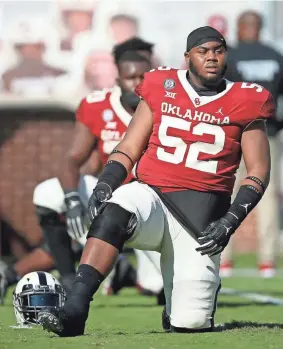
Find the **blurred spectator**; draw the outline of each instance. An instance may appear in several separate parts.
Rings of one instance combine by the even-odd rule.
[[[228,57],[228,69],[225,76],[230,80],[251,82],[262,85],[271,92],[276,101],[279,95],[283,93],[283,57],[276,51],[272,48],[260,42],[260,33],[263,26],[263,18],[257,13],[252,11],[248,11],[243,13],[239,16],[237,25],[238,29],[238,45]],[[263,198],[257,208],[257,217],[259,240],[259,268],[263,277],[272,277],[275,273],[275,261],[277,249],[279,229],[278,196],[277,198],[278,184],[278,180],[276,164],[278,163],[276,138],[276,134],[279,129],[279,123],[274,119],[267,123],[267,127],[269,138],[272,166],[270,182]],[[222,265],[221,267],[222,275],[229,274],[232,269],[232,247],[231,242],[222,255]],[[242,162],[238,173],[237,180],[234,188],[235,192],[239,189],[240,183],[245,176],[246,171]]]
[[[88,93],[94,90],[113,87],[115,85],[116,75],[116,70],[113,57],[107,52],[99,51],[101,52],[94,51],[87,57],[85,66],[84,75],[85,92]]]
[[[226,37],[228,30],[228,25],[227,20],[224,16],[220,15],[213,15],[209,17],[207,23],[209,24],[207,25],[217,30],[226,38]]]
[[[95,6],[95,1],[93,0],[82,1],[74,0],[60,0],[59,3],[59,7],[61,14],[62,21],[65,28],[65,34],[60,44],[60,49],[63,51],[71,51],[73,48],[73,44],[74,40],[77,36],[92,30],[92,25],[93,17]]]
[[[236,81],[234,74],[235,73],[237,79],[238,78],[239,73],[242,81],[253,82],[260,84],[271,92],[275,100],[277,100],[278,96],[283,93],[283,57],[275,50],[269,46],[260,42],[260,33],[263,26],[263,20],[260,14],[252,11],[247,11],[240,15],[238,19],[238,46],[233,50],[233,54],[229,58],[236,67],[236,71],[231,71],[226,74],[229,80]]]
[[[44,25],[38,20],[26,19],[28,20],[18,22],[12,33],[11,42],[19,58],[18,63],[13,67],[3,73],[2,80],[3,90],[8,93],[28,96],[26,95],[38,96],[49,95],[55,87],[57,78],[65,74],[64,70],[56,68],[47,64],[44,60],[44,54],[46,47],[46,38],[48,35],[48,31],[46,31]]]
[[[115,44],[119,44],[125,41],[138,35],[139,28],[138,27],[138,22],[136,18],[129,15],[123,14],[117,14],[110,19],[109,27],[110,31],[110,34]]]

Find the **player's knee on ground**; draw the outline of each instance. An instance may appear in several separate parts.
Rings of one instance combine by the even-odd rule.
[[[210,331],[212,328],[212,324],[211,320],[207,318],[207,313],[206,309],[202,310],[203,309],[194,310],[196,309],[189,309],[186,311],[180,312],[180,313],[173,316],[173,318],[171,313],[171,327],[173,332],[181,332],[198,331],[202,332],[206,331]]]
[[[90,228],[87,238],[94,237],[104,241],[112,245],[121,251],[123,247],[125,242],[131,237],[134,231],[137,224],[137,219],[135,214],[126,210],[118,205],[113,203],[108,203],[103,210],[93,221]]]
[[[217,296],[220,287],[218,282],[214,282],[202,280],[189,280],[183,281],[175,282],[171,295],[171,306],[170,319],[171,327],[177,332],[183,332],[184,330],[179,329],[185,329],[193,331],[198,331],[202,332],[206,330],[211,330],[214,322],[213,320],[216,307]],[[168,295],[168,288],[167,293]]]

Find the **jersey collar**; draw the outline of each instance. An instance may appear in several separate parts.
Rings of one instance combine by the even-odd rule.
[[[223,96],[233,87],[234,83],[225,79],[226,81],[226,89],[220,93],[213,96],[200,96],[194,89],[188,81],[186,75],[187,71],[185,70],[178,70],[177,73],[178,78],[183,88],[189,97],[195,108],[197,108],[207,104],[216,100],[222,97]],[[197,99],[200,103],[194,103]]]
[[[110,103],[114,111],[119,119],[123,122],[125,126],[128,126],[132,118],[132,117],[125,109],[122,104],[120,99],[121,95],[121,91],[120,87],[116,86],[115,86],[112,91],[110,97]]]

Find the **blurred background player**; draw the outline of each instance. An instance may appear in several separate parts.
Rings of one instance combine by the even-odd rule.
[[[237,26],[238,44],[228,56],[228,69],[226,73],[226,79],[233,81],[244,81],[256,83],[264,87],[271,92],[275,100],[278,101],[278,97],[283,94],[283,57],[274,49],[260,41],[260,35],[263,24],[263,19],[260,14],[253,11],[247,11],[240,15],[237,22]],[[260,272],[263,277],[270,277],[275,276],[276,260],[279,250],[278,242],[279,240],[279,228],[278,184],[278,146],[276,138],[277,134],[280,129],[280,123],[275,117],[267,122],[267,127],[272,160],[272,168],[270,182],[269,186],[262,200],[256,209],[257,215],[258,249],[258,267]],[[233,270],[232,253],[232,244],[231,242],[222,254],[221,269],[222,276],[230,276]],[[241,182],[245,175],[246,171],[243,161],[238,172],[234,191],[237,192]],[[232,65],[233,69],[229,69]]]
[[[15,251],[12,253],[17,257],[17,261],[13,263],[5,263],[4,261],[0,261],[0,304],[3,304],[8,287],[15,285],[22,277],[28,273],[38,270],[47,271],[52,271],[55,267],[53,257],[47,244],[43,241],[38,247],[34,247],[28,246],[22,255],[17,255]],[[80,169],[81,175],[93,175],[98,173],[101,168],[100,156],[97,150],[94,150],[91,154],[88,160]],[[75,260],[78,261],[81,255],[81,246],[77,241],[72,241],[71,246]]]

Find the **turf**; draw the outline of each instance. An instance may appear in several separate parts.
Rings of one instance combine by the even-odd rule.
[[[126,289],[119,296],[105,297],[98,294],[93,302],[90,316],[88,322],[85,336],[74,338],[60,338],[39,328],[27,329],[11,329],[9,325],[15,325],[15,321],[11,301],[11,291],[7,299],[6,305],[0,308],[0,349],[28,348],[53,349],[75,348],[84,349],[88,348],[111,349],[128,349],[190,348],[205,349],[218,348],[233,349],[248,348],[252,349],[269,348],[283,348],[283,319],[281,306],[262,304],[238,297],[220,295],[216,320],[219,325],[216,332],[204,334],[165,334],[161,327],[161,314],[162,308],[155,305],[155,299],[150,297],[138,296],[134,289]],[[250,278],[237,278],[223,279],[223,287],[265,294],[283,299],[282,278],[276,278],[268,280],[263,280],[256,277]]]

